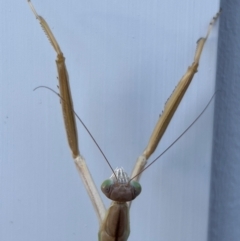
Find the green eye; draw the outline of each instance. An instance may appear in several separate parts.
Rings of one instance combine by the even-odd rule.
[[[101,188],[102,191],[107,197],[110,192],[111,188],[114,183],[111,179],[108,179],[106,180],[102,183]]]
[[[135,198],[140,194],[142,189],[140,184],[139,183],[135,181],[131,181],[130,183],[134,191],[134,198]]]

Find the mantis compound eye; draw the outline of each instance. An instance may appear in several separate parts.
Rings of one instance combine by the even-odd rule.
[[[102,192],[108,197],[108,195],[109,195],[114,184],[113,180],[109,179],[106,180],[102,183],[101,188]]]
[[[117,168],[114,172],[116,173],[112,175],[111,176],[111,177],[103,182],[101,186],[101,189],[104,194],[110,199],[114,201],[121,202],[126,202],[134,200],[141,192],[141,186],[138,182],[134,181],[129,182],[129,178],[126,172],[124,172],[123,168]]]
[[[140,194],[142,189],[140,183],[139,183],[135,181],[131,181],[130,184],[132,187],[133,193],[134,191],[133,196],[136,196],[133,198],[135,198]]]
[[[129,183],[116,183],[112,180],[111,179],[107,179],[102,183],[101,188],[102,192],[110,199],[114,201],[121,202],[126,202],[134,200],[141,192],[141,186],[138,182],[134,181],[132,181]]]

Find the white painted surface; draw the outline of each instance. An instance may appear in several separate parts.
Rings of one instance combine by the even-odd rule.
[[[123,166],[129,173],[137,157],[144,148],[165,102],[193,59],[197,39],[201,36],[205,36],[209,21],[219,8],[219,1],[173,1],[77,1],[73,3],[68,1],[33,1],[37,10],[48,22],[66,56],[75,109],[87,125],[114,167]],[[91,205],[73,164],[67,144],[58,97],[43,88],[33,93],[35,87],[44,85],[57,90],[55,54],[25,1],[12,2],[6,0],[1,4],[0,43],[0,112],[1,116],[0,171],[0,240],[6,241],[25,240],[45,241],[52,240],[64,241],[69,240],[97,240],[98,223]],[[206,241],[207,235],[210,171],[212,143],[213,103],[193,128],[156,164],[143,175],[141,182],[143,189],[141,196],[134,201],[131,212],[131,234],[129,240]],[[155,154],[158,154],[166,148],[199,114],[215,91],[215,75],[217,40],[217,27],[215,27],[206,45],[201,61],[199,71]],[[98,186],[112,173],[87,134],[79,124],[80,149],[86,160]],[[110,203],[104,198],[105,204]]]

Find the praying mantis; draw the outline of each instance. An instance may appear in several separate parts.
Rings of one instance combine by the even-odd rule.
[[[78,163],[82,162],[82,158],[79,157],[79,153],[76,141],[73,140],[76,139],[74,119],[75,118],[72,112],[73,108],[70,102],[71,97],[68,97],[70,90],[66,92],[66,86],[64,87],[60,86],[60,95],[62,99],[61,103],[64,109],[64,112],[69,112],[64,114],[67,128],[67,132],[70,129],[73,129],[68,132],[69,141],[73,155],[74,156],[77,169],[81,171],[80,165],[82,165]],[[62,66],[64,62],[63,61],[61,53],[59,46],[57,46],[55,41],[49,32],[49,35],[50,41],[59,54],[58,59],[58,68],[60,73],[59,76],[59,80],[64,74],[63,81],[65,83],[67,74],[61,71],[66,71],[64,66]],[[198,47],[199,53],[197,52],[195,60],[195,64],[193,64],[192,69],[187,72],[192,77],[197,69],[198,61],[200,57],[201,51],[206,39],[202,39],[198,43]],[[114,237],[113,239],[106,238],[104,234],[99,234],[99,241],[118,240],[123,240],[123,241],[127,240],[129,233],[123,235],[122,239],[118,239]],[[97,210],[101,224],[105,215],[102,207],[99,208],[99,204],[93,204]],[[43,21],[34,9],[34,8],[30,1],[28,1],[34,13],[38,20]],[[141,161],[148,158],[150,156],[152,151],[145,153],[147,158],[140,158]],[[142,170],[137,169],[132,176],[134,176]],[[157,145],[159,141],[153,142],[154,150]],[[178,107],[174,104],[170,109],[175,109]],[[45,27],[45,33],[51,30],[46,28],[48,27]],[[167,121],[168,123],[172,117],[167,117]],[[207,38],[212,26],[208,29]],[[214,18],[215,21],[219,14],[219,12]],[[65,116],[70,116],[70,120]],[[96,192],[91,189],[90,192]],[[160,135],[157,139],[161,139]],[[183,91],[181,95],[184,95]],[[175,89],[178,90],[178,87]],[[161,115],[164,117],[164,114]],[[96,197],[93,199],[96,200]],[[171,96],[175,96],[174,94]],[[137,179],[140,177],[139,175]],[[99,203],[100,201],[96,201]]]

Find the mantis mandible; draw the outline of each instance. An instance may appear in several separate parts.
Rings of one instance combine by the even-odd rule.
[[[206,36],[198,40],[193,63],[179,82],[166,104],[164,110],[157,123],[150,138],[148,145],[143,152],[138,158],[130,178],[121,167],[116,169],[108,180],[104,181],[101,188],[105,195],[113,201],[107,212],[106,210],[89,171],[85,161],[81,155],[78,146],[77,127],[76,129],[75,117],[69,82],[64,56],[56,40],[47,23],[42,17],[38,15],[30,0],[27,0],[34,14],[39,21],[50,42],[57,54],[56,62],[58,73],[60,96],[65,126],[68,141],[76,167],[80,175],[97,214],[100,226],[98,237],[100,241],[126,241],[130,235],[129,214],[129,210],[131,203],[141,192],[141,187],[139,183],[140,175],[144,169],[149,158],[155,150],[159,143],[187,89],[194,75],[197,71],[201,54],[205,43],[210,33],[212,27],[221,12],[218,12],[210,23]]]

